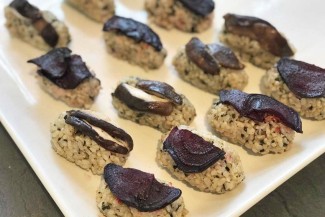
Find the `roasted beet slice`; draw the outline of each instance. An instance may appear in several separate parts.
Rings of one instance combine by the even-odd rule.
[[[201,172],[205,170],[216,162],[224,157],[225,152],[211,143],[206,141],[201,137],[195,134],[188,130],[184,129],[179,129],[178,127],[174,127],[171,131],[168,136],[165,140],[163,144],[163,149],[168,151],[171,156],[175,162],[177,166],[177,168],[186,173],[197,173]]]
[[[187,55],[190,60],[194,63],[206,73],[208,74],[215,75],[219,73],[220,69],[216,60],[210,53],[205,44],[201,42],[198,38],[194,37],[186,44],[185,50]]]
[[[34,59],[28,60],[28,63],[33,63],[35,64],[42,69],[43,73],[50,78],[59,78],[63,76],[68,67],[68,62],[65,60],[70,57],[71,53],[71,50],[67,48],[58,48],[52,50],[46,54]]]
[[[210,51],[210,52],[217,61],[222,67],[234,69],[239,70],[244,68],[244,66],[238,59],[234,53],[231,49],[222,45],[215,43],[213,44],[209,44],[207,45]]]
[[[133,148],[133,141],[129,134],[128,134],[123,130],[103,120],[101,120],[87,113],[77,110],[70,110],[72,111],[67,111],[67,115],[65,117],[65,122],[70,125],[71,125],[75,128],[80,132],[89,137],[93,140],[99,145],[105,149],[110,151],[122,154],[126,154],[130,152]],[[121,142],[126,143],[127,147],[121,145],[114,141],[108,140],[100,136],[93,128],[94,127],[99,128],[108,134],[112,137]]]
[[[294,110],[278,101],[272,98],[265,95],[259,94],[248,94],[238,90],[221,90],[220,93],[220,102],[231,105],[239,112],[241,116],[244,116],[256,121],[260,122],[264,122],[265,118],[270,115],[276,117],[285,125],[297,132],[302,133],[302,123],[298,113]]]
[[[129,18],[119,17],[121,16],[114,16],[111,18],[104,24],[103,31],[115,31],[133,39],[137,42],[141,42],[142,41],[150,45],[156,49],[154,50],[161,51],[162,49],[162,44],[159,37],[151,28],[144,24]]]
[[[225,22],[225,31],[231,33],[239,35],[248,37],[259,42],[260,46],[274,55],[281,57],[292,56],[294,53],[290,47],[286,39],[278,32],[276,28],[266,21],[259,18],[248,16],[243,16],[229,13],[224,16]]]
[[[185,7],[194,13],[200,16],[205,16],[211,13],[214,9],[215,5],[213,0],[179,0]]]
[[[55,80],[55,83],[59,86],[65,89],[73,89],[78,86],[81,82],[90,77],[92,77],[91,73],[84,62],[83,62],[81,57],[78,55],[71,55],[68,62],[69,65],[67,70],[64,76]]]
[[[35,64],[39,67],[38,73],[44,76],[50,80],[58,86],[64,89],[73,89],[77,87],[81,82],[90,77],[92,77],[91,73],[79,55],[71,55],[71,51],[67,48],[57,48],[52,50],[46,54],[34,59],[33,58],[27,62]]]
[[[175,91],[173,87],[166,83],[157,81],[147,80],[142,80],[140,79],[135,86],[151,94],[157,95],[157,96],[168,99],[175,103],[175,104],[182,105],[182,97],[178,94]]]
[[[104,178],[109,188],[113,195],[128,206],[133,207],[142,212],[149,212],[161,209],[172,203],[180,197],[182,193],[180,189],[168,186],[161,183],[156,180],[153,174],[146,173],[136,169],[128,168],[124,168],[120,166],[110,163],[104,167]]]
[[[161,99],[162,100],[157,100],[155,101],[150,99],[149,102],[146,97],[141,98],[141,96],[137,95],[135,94],[137,93],[132,93],[132,90],[138,92],[137,88],[131,86],[127,84],[122,83],[118,85],[118,86],[112,95],[119,99],[120,100],[124,103],[130,108],[135,110],[147,112],[157,114],[164,116],[167,116],[171,114],[174,108],[174,106],[172,102]],[[145,94],[148,94],[143,91],[140,88],[139,90]]]
[[[15,9],[23,16],[31,20],[33,24],[33,25],[40,34],[46,43],[52,47],[55,47],[58,42],[59,38],[58,34],[52,25],[46,21],[42,15],[41,11],[36,7],[30,4],[29,3],[28,1],[24,0],[14,0],[9,6]]]
[[[286,58],[283,58],[278,61],[277,65],[277,69],[280,75],[288,87],[296,96],[304,98],[314,98],[325,97],[325,69],[318,67],[314,65],[299,61]]]

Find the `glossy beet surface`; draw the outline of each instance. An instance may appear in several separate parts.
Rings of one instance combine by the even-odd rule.
[[[302,133],[302,123],[298,113],[294,110],[287,106],[272,98],[265,95],[259,94],[248,94],[238,90],[222,90],[220,93],[220,103],[228,104],[232,106],[239,112],[241,116],[244,116],[256,121],[263,122],[267,116],[274,116],[280,120],[283,124],[289,127],[297,132]]]
[[[286,39],[278,32],[276,28],[266,21],[255,17],[248,16],[244,16],[233,14],[227,14],[224,16],[225,22],[225,32],[227,32],[242,36],[248,37],[259,42],[260,46],[274,55],[281,57],[292,56],[294,53],[290,47]]]
[[[195,134],[188,130],[184,129],[179,129],[178,127],[174,127],[165,140],[163,144],[163,149],[167,150],[175,162],[178,169],[186,173],[197,173],[201,172],[205,170],[216,162],[224,157],[225,153],[224,151],[213,145],[213,143],[206,141],[201,137]]]
[[[111,18],[104,24],[103,31],[115,31],[133,39],[138,42],[144,42],[150,45],[156,49],[154,50],[161,51],[163,47],[159,37],[151,28],[144,24],[129,18],[126,18],[118,16],[114,16]]]
[[[64,89],[73,89],[77,87],[82,81],[92,76],[89,70],[79,55],[71,55],[71,50],[67,48],[57,48],[52,50],[46,54],[34,59],[27,61],[36,65],[39,67],[38,73],[44,76],[50,80],[58,86]]]
[[[194,63],[207,74],[216,75],[220,73],[220,67],[229,68],[237,70],[243,69],[244,65],[240,63],[238,59],[231,49],[222,45],[217,43],[205,45],[200,39],[194,37],[186,44],[185,49],[186,53],[189,59]]]
[[[157,96],[168,99],[175,103],[175,104],[182,105],[182,97],[178,94],[175,91],[173,87],[166,83],[158,81],[146,80],[142,80],[140,79],[136,84],[137,87],[151,94],[157,95]]]
[[[126,154],[130,152],[133,148],[133,141],[129,134],[128,134],[123,130],[103,120],[101,120],[87,113],[77,110],[72,110],[67,112],[67,114],[65,117],[65,122],[70,125],[71,125],[83,134],[89,137],[93,140],[99,145],[105,149],[110,151],[122,154]],[[93,128],[94,127],[99,128],[117,140],[126,144],[127,147],[121,145],[114,141],[108,140],[100,136]]]
[[[143,212],[148,212],[157,210],[165,207],[170,204],[176,200],[180,197],[182,192],[179,189],[165,185],[161,183],[156,180],[153,174],[146,173],[136,169],[126,168],[125,170],[123,167],[113,164],[107,164],[104,169],[104,178],[109,188],[113,194],[117,198],[128,206],[133,207]]]
[[[55,47],[58,42],[59,38],[59,36],[53,26],[44,19],[40,10],[36,7],[30,4],[29,3],[28,1],[24,0],[14,0],[9,6],[15,9],[23,16],[29,19],[31,19],[33,25],[42,37],[46,43],[52,47]]]
[[[314,65],[299,61],[286,58],[282,58],[277,64],[277,69],[280,75],[290,90],[297,96],[303,98],[314,98],[325,97],[325,69],[318,67]]]
[[[215,5],[213,0],[179,0],[184,6],[194,13],[201,16],[205,16],[211,13],[214,9]]]

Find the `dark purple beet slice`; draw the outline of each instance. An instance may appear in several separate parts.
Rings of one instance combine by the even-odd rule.
[[[81,82],[90,77],[92,77],[91,73],[85,64],[82,60],[82,58],[78,55],[71,55],[68,62],[69,63],[69,67],[63,77],[56,79],[54,83],[55,83],[59,86],[65,89],[73,89],[77,87]]]
[[[101,120],[91,115],[78,110],[70,110],[72,111],[67,111],[67,115],[65,117],[65,122],[71,125],[79,131],[93,140],[99,145],[105,149],[114,152],[122,154],[126,154],[130,152],[133,148],[133,141],[131,137],[123,130],[103,120]],[[93,130],[92,126],[98,127],[110,135],[114,138],[118,140],[124,141],[129,147],[124,147],[113,141],[104,139],[94,130]]]
[[[133,39],[137,42],[141,42],[142,41],[150,45],[156,49],[154,50],[160,51],[162,48],[162,44],[159,37],[151,28],[144,24],[129,18],[126,18],[118,16],[114,16],[111,18],[104,24],[103,31],[115,31]]]
[[[241,91],[237,90],[221,90],[220,93],[220,102],[233,106],[241,115],[249,118],[256,121],[260,122],[264,122],[265,118],[271,115],[277,117],[285,125],[297,132],[302,133],[302,123],[298,113],[294,110],[278,101],[272,98],[265,95],[259,94],[247,94]]]
[[[318,67],[314,65],[299,61],[286,58],[283,58],[278,61],[277,65],[277,69],[280,75],[288,87],[296,96],[304,98],[312,98],[325,97],[325,69]]]
[[[186,44],[185,50],[187,55],[189,59],[205,72],[205,73],[213,75],[219,74],[220,70],[220,69],[216,60],[209,52],[205,44],[201,42],[198,38],[194,37]]]
[[[35,64],[42,69],[44,75],[45,75],[49,78],[58,78],[62,77],[65,73],[66,69],[67,71],[68,63],[67,58],[69,58],[71,54],[71,50],[67,48],[58,48],[52,50],[46,54],[39,57],[26,61],[29,63],[33,63]]]
[[[57,48],[52,50],[46,54],[34,59],[30,60],[27,62],[36,64],[39,68],[38,73],[44,76],[50,80],[58,86],[64,89],[73,89],[77,87],[81,82],[90,77],[92,77],[92,75],[87,67],[79,55],[71,55],[71,51],[67,48]]]
[[[188,130],[184,129],[178,129],[178,127],[174,127],[166,139],[163,144],[163,149],[167,150],[175,162],[177,166],[177,168],[186,173],[197,173],[201,172],[205,170],[216,162],[224,157],[225,153],[224,151],[215,146],[210,142],[205,141],[203,138],[195,134]]]
[[[238,59],[234,53],[231,49],[222,45],[215,43],[213,44],[209,44],[207,45],[210,51],[213,56],[222,67],[234,69],[239,70],[244,68],[244,66]]]
[[[182,105],[182,97],[178,94],[177,94],[172,86],[166,83],[157,81],[147,80],[139,80],[136,85],[139,88],[145,91],[154,95],[168,99],[174,102],[175,104]]]
[[[211,13],[214,9],[215,5],[213,0],[179,0],[185,7],[194,13],[200,16],[205,16]]]
[[[287,40],[278,32],[276,28],[266,21],[255,17],[247,16],[243,16],[229,13],[224,16],[225,22],[225,31],[235,34],[248,37],[254,40],[257,40],[262,48],[268,51],[274,55],[280,57],[293,56],[294,53],[288,44]]]
[[[43,18],[42,14],[38,8],[30,4],[29,3],[28,1],[24,0],[14,0],[9,6],[15,9],[23,16],[27,18],[32,20],[33,25],[37,30],[40,34],[46,43],[52,47],[55,47],[58,42],[59,38],[59,36],[54,27]]]
[[[105,166],[104,171],[104,178],[109,188],[113,194],[117,198],[128,206],[133,207],[142,212],[149,212],[161,209],[165,207],[173,202],[178,199],[181,195],[181,190],[179,189],[162,184],[156,180],[153,174],[146,173],[136,169],[128,168],[125,169],[122,167],[111,163]]]

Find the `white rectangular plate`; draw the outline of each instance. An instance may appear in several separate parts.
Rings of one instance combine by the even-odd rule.
[[[324,67],[325,29],[325,2],[321,0],[286,0],[221,0],[216,3],[214,26],[202,34],[189,34],[174,30],[169,31],[150,25],[159,35],[168,53],[165,63],[159,70],[145,72],[140,68],[114,58],[107,54],[101,32],[102,25],[94,22],[60,1],[50,0],[46,1],[32,0],[30,1],[42,9],[49,9],[68,25],[72,38],[70,47],[74,53],[80,54],[102,82],[102,91],[91,109],[107,114],[113,122],[131,134],[135,143],[135,147],[125,165],[153,173],[157,178],[172,182],[174,186],[182,189],[189,216],[236,216],[242,213],[324,152],[325,134],[325,121],[313,121],[303,120],[304,134],[297,134],[293,147],[289,152],[279,155],[254,156],[247,153],[243,148],[233,145],[240,154],[246,175],[245,181],[232,191],[222,195],[218,195],[199,192],[174,179],[163,169],[157,166],[155,159],[156,146],[161,133],[153,129],[118,118],[111,104],[111,93],[119,80],[131,75],[168,82],[189,98],[197,110],[197,116],[191,126],[195,127],[203,131],[207,130],[205,116],[215,96],[195,88],[179,79],[170,62],[178,48],[188,42],[192,36],[199,36],[205,43],[216,41],[223,22],[222,16],[228,12],[256,16],[266,19],[283,32],[297,50],[296,58]],[[10,37],[4,25],[3,7],[10,1],[1,1],[0,28],[1,35],[0,40],[0,116],[2,122],[55,201],[66,216],[98,216],[99,212],[96,207],[95,196],[100,177],[85,171],[57,155],[52,149],[50,143],[49,124],[63,111],[71,109],[61,102],[55,100],[41,90],[35,80],[35,66],[26,63],[27,60],[39,56],[44,53],[19,40]],[[143,8],[144,1],[135,1],[119,0],[117,4],[117,14],[146,22],[146,14]],[[244,89],[248,92],[259,92],[259,82],[264,71],[246,63],[249,76],[249,85]]]

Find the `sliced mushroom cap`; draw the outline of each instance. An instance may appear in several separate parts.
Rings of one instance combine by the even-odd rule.
[[[136,169],[124,168],[115,164],[110,163],[104,167],[104,179],[113,195],[125,204],[131,207],[135,208],[141,212],[150,212],[161,209],[172,203],[180,197],[182,193],[181,190],[161,183],[156,180],[153,174],[146,173]]]
[[[213,143],[205,141],[202,137],[186,129],[179,129],[178,127],[174,127],[171,131],[168,136],[165,140],[163,144],[163,149],[167,151],[171,156],[175,162],[178,169],[186,173],[197,173],[202,172],[219,160],[224,158],[225,152],[219,148],[213,145]]]
[[[206,73],[208,74],[215,75],[219,73],[220,69],[216,60],[210,53],[207,48],[205,44],[201,42],[198,38],[194,37],[186,44],[185,48],[186,54],[190,60],[194,63]]]
[[[226,104],[233,106],[238,112],[242,116],[247,117],[253,120],[260,122],[264,122],[266,117],[271,115],[277,117],[283,124],[297,132],[302,133],[302,123],[299,115],[296,111],[282,103],[272,98],[265,95],[259,94],[248,94],[243,92],[239,90],[221,90],[220,93],[220,102]]]
[[[89,137],[93,140],[99,145],[105,149],[117,153],[122,154],[126,154],[130,152],[133,148],[133,141],[130,135],[123,130],[113,125],[106,121],[97,118],[85,112],[77,110],[70,110],[72,111],[67,111],[67,115],[65,117],[65,122],[70,125],[71,125],[75,128],[80,132]]]
[[[93,76],[82,59],[79,55],[71,55],[71,50],[67,48],[55,48],[46,54],[34,59],[29,60],[26,62],[36,64],[39,68],[38,73],[44,76],[54,83],[58,86],[64,89],[74,89],[82,82],[86,79]]]
[[[185,7],[194,13],[200,16],[205,16],[210,14],[214,9],[215,5],[213,0],[179,0]]]
[[[207,45],[210,51],[210,52],[220,65],[225,68],[229,68],[237,70],[243,69],[245,67],[239,60],[231,49],[220,44],[215,43],[213,44],[209,44]]]
[[[161,115],[163,116],[167,116],[171,114],[174,108],[173,103],[168,100],[157,97],[153,95],[151,95],[140,89],[125,83],[122,83],[118,85],[118,86],[113,94],[113,95],[127,105],[129,108],[140,111],[148,112]]]
[[[278,61],[277,65],[277,69],[280,75],[288,87],[296,96],[304,98],[314,98],[325,97],[325,69],[304,62],[286,58],[283,58]]]
[[[137,87],[144,91],[162,98],[165,98],[170,100],[176,104],[181,105],[182,105],[182,97],[178,94],[177,94],[172,86],[166,83],[157,81],[147,80],[141,80],[141,79],[136,83],[136,87]]]
[[[30,4],[29,3],[28,1],[24,0],[14,0],[9,6],[13,8],[18,11],[21,15],[31,20],[35,28],[40,34],[46,43],[52,47],[56,46],[59,40],[59,35],[51,24],[45,20],[40,10],[36,7]]]
[[[248,16],[243,16],[229,13],[224,16],[225,22],[225,31],[235,34],[248,37],[259,42],[260,46],[274,55],[281,57],[292,56],[294,53],[290,47],[286,39],[278,32],[276,28],[266,21],[259,18]]]
[[[188,58],[207,74],[215,75],[219,74],[220,70],[220,66],[236,70],[240,70],[244,68],[244,65],[240,63],[238,59],[231,49],[220,44],[215,43],[206,45],[197,38],[193,37],[186,45],[185,50]]]
[[[49,46],[54,47],[56,46],[59,40],[59,36],[53,26],[49,23],[43,18],[39,18],[41,19],[36,20],[33,23],[34,26],[40,34],[44,40]]]
[[[126,18],[118,16],[114,16],[111,18],[104,24],[103,31],[116,31],[123,34],[128,37],[129,37],[133,39],[137,42],[141,42],[142,41],[150,45],[158,51],[161,51],[163,47],[159,37],[151,28],[144,24],[129,18]]]

